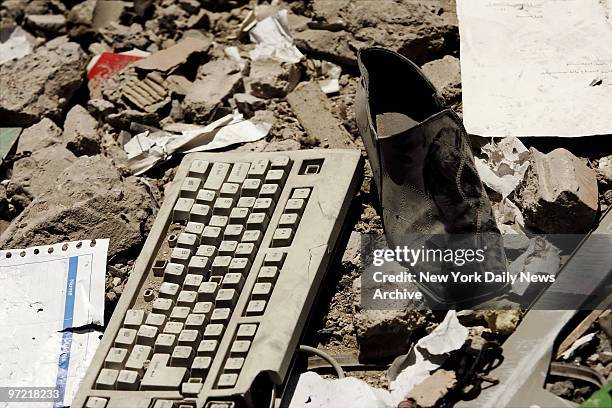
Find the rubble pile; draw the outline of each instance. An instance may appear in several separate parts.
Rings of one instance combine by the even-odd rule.
[[[206,149],[212,129],[226,137],[218,150],[279,151],[306,148],[363,148],[354,120],[353,105],[357,81],[355,51],[365,46],[379,46],[396,50],[421,65],[448,105],[461,111],[461,92],[457,19],[454,0],[420,2],[409,0],[366,2],[343,0],[286,1],[256,2],[237,0],[34,1],[6,0],[0,4],[2,35],[0,49],[11,49],[9,60],[0,59],[0,123],[2,128],[22,128],[18,141],[0,165],[0,248],[21,247],[95,238],[110,238],[106,294],[109,313],[118,299],[151,226],[185,147]],[[477,168],[492,200],[496,219],[503,233],[585,233],[612,203],[612,156],[580,157],[563,148],[544,153],[524,146],[517,138],[507,138],[475,149]],[[445,317],[430,311],[363,311],[359,303],[359,276],[363,267],[359,253],[361,234],[382,234],[382,227],[370,181],[372,172],[366,163],[364,184],[354,201],[358,216],[352,219],[352,234],[341,262],[336,262],[324,317],[313,324],[321,347],[336,354],[357,354],[361,362],[389,363],[438,327]],[[501,341],[513,332],[521,317],[518,311],[458,312],[458,319],[468,330],[466,347],[476,350],[488,341]],[[412,393],[422,406],[434,406],[455,382],[454,372],[445,365],[433,380],[447,385],[425,384]],[[172,153],[132,149],[143,140],[150,140],[152,147],[176,139],[184,143]],[[588,358],[610,373],[610,349],[601,342]],[[372,370],[362,376],[369,384],[389,386],[381,371]],[[558,382],[549,387],[559,395],[584,395]],[[245,140],[233,126],[239,123],[255,130]]]

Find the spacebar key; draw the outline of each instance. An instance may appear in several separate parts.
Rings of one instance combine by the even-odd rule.
[[[174,390],[179,391],[182,383],[186,380],[188,373],[186,367],[169,367],[168,363],[170,359],[170,354],[158,354],[153,354],[146,372],[142,380],[140,389],[143,391],[150,390]]]

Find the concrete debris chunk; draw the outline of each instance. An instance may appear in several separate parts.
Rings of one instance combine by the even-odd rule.
[[[354,146],[353,139],[340,122],[339,120],[334,117],[328,108],[327,97],[316,83],[308,83],[299,86],[287,96],[287,100],[302,126],[311,137],[316,138],[326,138],[320,141],[327,144],[331,148],[345,148]]]
[[[83,25],[91,27],[93,25],[95,12],[96,12],[97,0],[87,0],[79,3],[72,7],[68,14],[67,18],[68,22],[77,25]]]
[[[86,109],[79,105],[75,105],[68,113],[65,120],[63,137],[67,148],[77,156],[81,156],[86,155],[91,156],[100,153],[100,145],[101,139],[97,129],[98,123],[89,113]]]
[[[504,335],[512,334],[515,330],[520,320],[520,310],[509,309],[507,310],[492,310],[484,311],[484,317],[488,326],[493,332]]]
[[[62,129],[57,126],[53,121],[47,118],[43,118],[41,121],[30,127],[23,130],[17,146],[17,153],[33,152],[50,146],[54,144],[59,144],[63,142],[62,137]]]
[[[140,249],[153,218],[154,204],[145,188],[132,179],[122,179],[117,169],[104,156],[99,155],[92,157],[80,157],[58,177],[56,181],[48,183],[46,192],[34,200],[0,237],[0,247],[25,247],[29,245],[44,245],[58,242],[88,239],[93,236],[110,238],[110,245],[108,255],[112,256],[133,249]]]
[[[371,2],[356,2],[349,0],[313,0],[312,7],[314,24],[309,24],[312,28],[293,33],[296,44],[302,51],[323,56],[333,62],[356,65],[356,50],[363,47],[380,46],[397,51],[409,58],[419,65],[450,53],[458,38],[458,25],[447,14],[456,14],[453,6],[443,7],[448,13],[440,13],[440,9],[434,11],[427,2],[417,2],[410,0],[379,0],[374,8]]]
[[[449,390],[452,389],[457,382],[455,372],[441,369],[435,372],[421,383],[416,385],[407,395],[407,399],[413,399],[420,407],[427,408],[435,407],[439,399],[446,395]]]
[[[187,62],[188,58],[195,53],[206,53],[211,46],[211,42],[203,38],[187,37],[173,46],[153,54],[147,58],[138,62],[135,66],[139,69],[149,71],[155,71],[168,72],[177,67]]]
[[[4,125],[30,126],[44,117],[58,119],[74,93],[83,83],[87,57],[78,44],[60,40],[51,41],[44,46],[37,49],[32,53],[18,60],[10,61],[0,65],[0,120]]]
[[[62,14],[57,15],[51,14],[35,15],[29,14],[26,19],[26,22],[28,26],[35,30],[41,30],[47,32],[57,34],[66,32],[66,19]]]
[[[119,22],[120,18],[124,12],[128,4],[128,1],[114,0],[97,0],[92,26],[97,30],[107,26],[110,22]]]
[[[257,97],[247,93],[235,93],[233,96],[236,106],[242,114],[246,115],[247,117],[251,117],[255,111],[265,109],[265,101]]]
[[[132,109],[128,109],[124,110],[120,110],[119,112],[110,114],[106,117],[106,121],[115,128],[123,130],[130,130],[130,125],[134,122],[147,125],[153,125],[159,122],[159,116],[155,113],[144,112]]]
[[[240,66],[235,62],[229,59],[225,58],[211,61],[207,63],[200,68],[201,77],[194,82],[192,88],[187,94],[183,102],[183,106],[186,116],[191,118],[195,123],[201,123],[207,120],[213,111],[229,98],[234,93],[242,87],[242,76]]]
[[[461,102],[461,79],[460,62],[458,58],[448,55],[440,59],[428,62],[422,66],[422,70],[437,89],[447,104],[452,105]]]
[[[267,99],[283,97],[295,88],[300,79],[300,70],[296,65],[288,63],[284,63],[274,59],[267,58],[254,60],[251,65],[250,73],[245,85],[254,96]]]
[[[547,233],[581,233],[589,230],[595,218],[598,208],[598,188],[595,172],[580,159],[565,149],[556,149],[546,155],[531,147],[531,160],[533,164],[527,173],[525,182],[517,192],[516,203],[523,212],[526,226]]]

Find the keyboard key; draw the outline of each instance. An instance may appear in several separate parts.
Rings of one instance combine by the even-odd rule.
[[[283,155],[282,156],[278,156],[271,160],[271,169],[279,169],[288,172],[291,167],[292,162],[289,156]]]
[[[126,363],[125,368],[131,370],[138,372],[140,375],[144,374],[144,367],[145,363],[149,358],[152,352],[152,347],[145,345],[135,345]]]
[[[191,250],[189,249],[176,247],[172,249],[172,250],[170,258],[171,263],[184,265],[185,267],[188,263],[191,255]]]
[[[253,260],[256,254],[256,250],[257,250],[254,244],[252,243],[244,243],[245,242],[238,244],[238,245],[235,252],[235,257],[242,258],[247,258],[251,260]]]
[[[206,340],[220,340],[223,334],[225,328],[224,325],[220,324],[208,324],[205,329],[205,330],[203,334],[203,338]]]
[[[255,335],[257,330],[257,324],[242,324],[238,326],[237,337],[239,339],[248,340],[252,339]]]
[[[210,265],[209,258],[206,256],[193,256],[190,260],[188,266],[188,270],[189,274],[193,274],[197,275],[206,276],[208,272]],[[198,249],[198,253],[200,253],[200,249]],[[203,246],[198,247],[202,248]]]
[[[199,178],[190,177],[186,177],[181,187],[179,195],[181,197],[195,199],[198,191],[200,187],[201,181]]]
[[[198,289],[198,301],[207,302],[214,302],[218,288],[218,284],[215,282],[203,282]]]
[[[180,291],[180,285],[176,283],[168,282],[164,282],[160,285],[159,292],[159,297],[164,298],[175,300],[178,295]]]
[[[177,305],[182,306],[193,307],[195,304],[197,300],[198,293],[196,291],[192,291],[182,290],[179,294],[178,298],[177,299]]]
[[[203,388],[203,385],[201,381],[192,381],[198,379],[193,377],[193,372],[192,376],[189,380],[189,382],[183,383],[181,387],[181,393],[184,397],[189,398],[195,398]]]
[[[117,380],[117,389],[122,390],[137,391],[139,386],[139,373],[135,371],[129,370],[120,370]]]
[[[245,225],[249,215],[249,209],[247,208],[242,208],[236,207],[231,210],[229,218],[229,222],[232,224],[243,225]]]
[[[176,367],[189,367],[194,357],[195,357],[194,352],[192,347],[186,346],[181,346],[179,345],[174,348],[171,359],[171,366]]]
[[[285,171],[277,169],[275,170],[271,170],[266,174],[264,183],[269,184],[277,184],[281,186],[281,187],[285,184],[286,178],[287,177]]]
[[[137,330],[125,328],[121,328],[118,332],[114,345],[118,348],[124,348],[130,351],[134,345],[136,341]]]
[[[235,183],[224,183],[221,188],[220,192],[220,196],[222,197],[233,198],[239,193],[240,189],[240,185]]]
[[[164,325],[166,320],[166,316],[162,314],[153,313],[149,313],[149,314],[146,319],[145,324],[150,326],[154,326],[160,328]]]
[[[297,228],[300,218],[298,214],[296,213],[286,213],[282,214],[278,224],[279,228],[289,228],[294,230]]]
[[[227,180],[230,183],[239,183],[239,184],[243,183],[247,176],[250,167],[250,163],[240,162],[233,164],[231,171]]]
[[[258,282],[268,282],[273,283],[276,281],[278,274],[278,268],[274,266],[262,266],[259,272],[258,277]]]
[[[217,249],[215,246],[209,245],[200,245],[196,253],[196,256],[206,257],[212,259],[216,254]]]
[[[239,372],[241,369],[244,363],[244,358],[240,357],[232,357],[228,358],[225,364],[224,371],[231,372]]]
[[[305,200],[303,199],[295,199],[293,198],[288,200],[286,205],[285,208],[285,213],[295,213],[299,215],[303,213],[305,206]]]
[[[259,159],[253,162],[252,161],[250,168],[248,172],[248,179],[263,179],[268,171],[270,164],[269,160],[265,159]]]
[[[277,200],[280,195],[281,191],[281,188],[276,184],[264,184],[261,189],[259,195],[260,198],[269,198],[275,201]]]
[[[186,273],[184,264],[181,264],[172,262],[168,264],[164,272],[164,281],[167,282],[178,283],[182,282]]]
[[[211,190],[200,189],[196,197],[196,203],[205,205],[212,206],[217,197],[216,196],[216,192]]]
[[[106,398],[98,397],[89,397],[86,403],[85,408],[106,408],[107,404],[107,400]]]
[[[214,227],[225,228],[228,224],[229,216],[215,215],[210,219],[209,225]]]
[[[220,324],[227,325],[228,322],[231,316],[231,309],[227,308],[215,308],[211,316],[211,321],[210,319],[211,324]]]
[[[228,273],[236,273],[245,276],[247,275],[250,269],[251,263],[248,258],[239,258],[237,257],[232,259],[228,269]]]
[[[137,332],[137,336],[136,343],[140,345],[153,346],[155,341],[155,339],[158,333],[158,327],[155,326],[141,325]]]
[[[128,350],[123,348],[112,347],[106,357],[104,361],[104,367],[114,369],[120,369],[124,366],[128,356]]]
[[[257,197],[251,196],[247,197],[243,196],[238,200],[237,207],[242,208],[248,208],[248,209],[252,208],[255,202],[256,198]]]
[[[212,215],[213,211],[212,211],[210,206],[206,204],[201,204],[197,203],[199,204],[194,204],[190,212],[189,221],[194,222],[202,223],[206,224],[210,219]]]
[[[174,334],[164,333],[160,333],[156,339],[154,346],[155,353],[171,353],[176,344],[177,340],[177,336]]]
[[[289,228],[277,228],[274,233],[272,240],[272,247],[283,247],[290,246],[292,242],[294,234],[293,230]]]
[[[188,176],[191,177],[198,178],[201,180],[205,179],[206,175],[207,175],[210,168],[209,162],[202,160],[194,160],[191,164],[189,169]]]
[[[220,189],[226,178],[230,169],[230,165],[226,163],[214,163],[208,176],[204,184],[203,188],[205,189],[217,191]]]
[[[154,313],[162,314],[168,317],[173,306],[173,302],[171,299],[163,298],[158,298],[153,301],[152,309]]]
[[[152,267],[153,275],[156,277],[162,277],[166,266],[168,262],[166,259],[156,259],[153,266]]]
[[[210,339],[206,339],[208,340],[202,340],[199,345],[197,351],[198,356],[214,356],[217,347],[218,341],[216,340]]]
[[[257,198],[253,207],[253,211],[256,213],[264,213],[269,217],[270,217],[272,213],[274,208],[274,204],[270,198]]]
[[[189,314],[185,322],[185,328],[187,329],[201,331],[208,322],[208,317],[209,313],[204,314],[200,313],[195,313],[196,312]]]
[[[221,241],[222,236],[222,232],[221,228],[212,226],[205,226],[201,239],[201,243],[206,245],[217,246]]]
[[[234,240],[223,240],[219,246],[218,252],[220,256],[228,256],[233,257],[236,249],[238,245],[238,242]]]
[[[179,345],[187,346],[195,348],[199,345],[200,339],[200,334],[198,330],[186,329],[180,333],[178,340]]]
[[[255,245],[255,248],[259,246],[263,237],[263,233],[261,231],[257,230],[249,230],[245,231],[242,237],[242,243],[251,243]]]
[[[216,199],[213,207],[213,211],[214,215],[229,216],[229,215],[234,204],[234,199],[226,197],[221,197]]]
[[[144,391],[155,390],[177,390],[187,377],[188,371],[185,367],[169,367],[170,355],[168,354],[159,354],[155,353],[151,359],[150,363],[142,380],[140,389]]]
[[[264,212],[256,212],[250,214],[247,220],[246,226],[247,230],[255,230],[264,231],[267,227],[269,219],[268,215]]]
[[[212,357],[198,356],[194,358],[191,368],[191,376],[199,376],[205,378],[212,364]]]
[[[242,185],[241,193],[241,197],[258,197],[260,187],[262,184],[261,180],[257,179],[253,179],[249,178],[250,179],[246,179]]]
[[[228,268],[231,262],[232,258],[231,256],[218,256],[214,258],[211,269],[211,276],[224,276],[228,272]]]
[[[218,387],[223,388],[229,388],[235,386],[238,376],[237,374],[222,374],[219,378],[218,383]]]
[[[103,390],[111,390],[115,389],[115,387],[119,371],[114,369],[109,369],[105,368],[101,370],[99,375],[96,381],[95,388]]]
[[[142,323],[144,319],[144,310],[140,310],[130,309],[126,313],[123,326],[127,328],[138,328]]]
[[[199,237],[202,233],[205,226],[204,223],[200,223],[192,221],[188,222],[186,227],[185,229],[185,233],[192,234],[193,234]]]
[[[199,243],[198,238],[195,234],[184,233],[178,234],[177,243],[177,248],[189,249],[190,253],[191,251],[195,252],[196,247]]]
[[[184,322],[191,311],[191,308],[184,306],[175,306],[172,310],[171,314],[170,315],[170,320],[173,321]]]
[[[250,347],[251,343],[251,341],[247,340],[236,340],[232,345],[230,352],[232,356],[242,356],[246,355]]]
[[[244,279],[243,274],[239,273],[228,273],[223,277],[222,287],[229,289],[234,289],[239,292],[241,291],[244,284]]]
[[[184,280],[183,286],[182,289],[184,290],[193,291],[197,291],[197,290],[199,286],[203,281],[203,276],[198,274],[187,274]],[[191,261],[190,264],[191,266]]]
[[[291,197],[293,199],[303,199],[305,200],[309,198],[311,190],[311,188],[298,188],[293,190]]]
[[[268,300],[271,294],[272,290],[272,284],[269,282],[259,282],[254,285],[252,292],[252,298],[258,300]]]
[[[191,209],[195,202],[194,199],[188,198],[179,198],[176,203],[173,210],[173,222],[178,222],[185,221],[188,219]]]
[[[220,307],[233,308],[236,303],[238,298],[238,294],[236,290],[232,289],[223,289],[223,288],[219,290],[215,299],[215,307]]]
[[[226,227],[224,235],[224,239],[226,240],[235,241],[240,241],[244,232],[245,228],[243,225],[233,224],[231,224]]]
[[[266,301],[262,300],[250,300],[247,307],[246,314],[248,316],[258,316],[262,315],[265,310],[266,305]]]
[[[193,313],[198,314],[208,314],[212,311],[213,307],[214,306],[212,302],[198,302],[194,305],[193,312]]]

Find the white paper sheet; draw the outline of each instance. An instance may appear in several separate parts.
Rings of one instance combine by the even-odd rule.
[[[0,387],[54,387],[59,390],[62,402],[26,403],[30,407],[69,406],[73,398],[99,343],[101,332],[90,328],[77,332],[69,330],[89,325],[103,325],[104,312],[106,258],[109,240],[95,240],[95,245],[91,246],[92,241],[81,241],[78,248],[76,242],[12,250],[0,250],[0,336],[1,354]],[[9,406],[24,407],[24,403],[5,403],[0,403],[0,407]]]
[[[533,0],[524,2],[513,0],[458,0],[457,4],[461,41],[461,60],[464,124],[469,133],[484,136],[560,136],[569,137],[612,134],[612,0]]]

